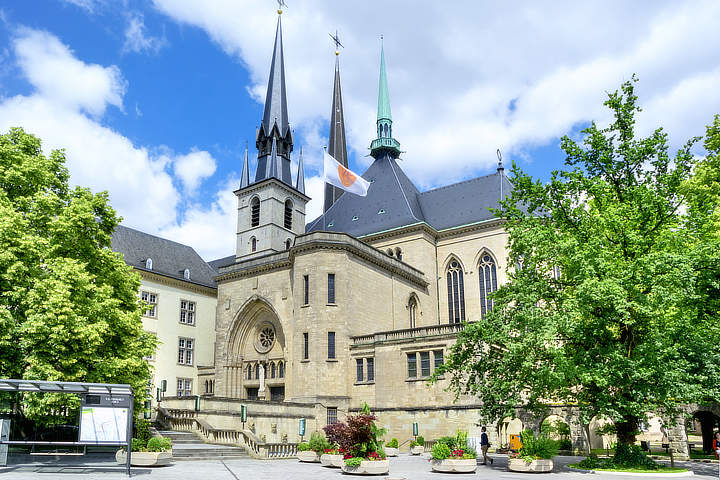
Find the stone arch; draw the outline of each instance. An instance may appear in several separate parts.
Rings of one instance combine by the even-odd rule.
[[[260,324],[268,323],[272,325],[276,336],[275,341],[280,348],[284,355],[286,344],[285,338],[277,311],[267,299],[258,295],[253,295],[240,307],[234,317],[232,325],[228,333],[226,349],[228,363],[237,365],[246,357],[244,348],[249,338],[253,335]],[[251,358],[260,359],[260,354],[250,354]]]
[[[519,435],[523,429],[523,423],[521,419],[516,417],[512,418],[510,417],[506,417],[498,423],[497,431],[498,429],[498,438],[499,446],[505,448],[509,448],[511,435]]]
[[[596,416],[591,419],[589,424],[590,446],[591,449],[608,449],[616,440],[615,435],[605,434],[600,434],[596,431],[604,426],[613,423],[610,419],[604,417]]]
[[[442,269],[441,270],[443,273],[447,271],[452,261],[457,261],[464,272],[469,273],[469,271],[466,266],[459,257],[455,254],[451,252],[446,258],[443,263]]]
[[[408,311],[408,322],[409,328],[417,328],[417,316],[421,313],[420,308],[420,302],[418,297],[416,293],[412,292],[409,296],[406,304],[406,308]]]
[[[570,424],[566,418],[556,414],[552,414],[545,417],[539,424],[539,432],[547,434],[552,439],[560,442],[560,450],[572,450],[572,432]]]

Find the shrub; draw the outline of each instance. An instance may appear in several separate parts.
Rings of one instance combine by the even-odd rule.
[[[648,470],[656,470],[661,466],[648,457],[642,450],[640,446],[620,444],[616,446],[616,452],[613,458],[607,459],[599,459],[595,453],[578,463],[579,468],[588,469],[609,468],[613,469],[638,468]]]
[[[424,446],[425,441],[423,436],[422,435],[418,435],[416,439],[416,441],[417,445]]]
[[[397,438],[392,438],[386,445],[386,447],[391,448],[398,448],[399,442]]]
[[[330,442],[335,443],[352,457],[365,458],[372,452],[382,452],[383,441],[378,439],[386,433],[385,429],[375,426],[376,417],[372,414],[368,405],[364,403],[360,414],[347,417],[346,422],[339,422],[324,427],[324,430]]]
[[[298,444],[297,449],[299,451],[307,451],[311,450],[310,446],[308,442],[302,442]]]
[[[451,448],[444,442],[438,440],[433,446],[431,452],[432,458],[435,460],[443,460],[449,458],[451,454]]]
[[[447,436],[443,436],[436,440],[436,444],[439,443],[446,445],[451,448],[455,446],[456,438],[457,437]]]
[[[359,457],[352,457],[345,460],[345,462],[346,466],[351,467],[359,467],[363,459]]]
[[[572,450],[572,443],[570,439],[564,438],[558,441],[558,448],[561,450]]]
[[[312,432],[309,442],[309,449],[314,451],[320,455],[325,449],[329,449],[332,445],[325,437],[321,432]]]
[[[169,438],[161,437],[152,437],[147,443],[147,450],[150,452],[157,452],[170,451],[172,448],[171,440]]]
[[[146,419],[138,419],[136,422],[135,438],[145,447],[152,436],[150,432],[150,421]]]
[[[146,444],[143,444],[143,442],[137,438],[132,438],[131,441],[131,451],[134,452],[144,451],[146,448]]]
[[[558,446],[557,442],[542,434],[536,437],[531,429],[526,429],[521,434],[522,446],[519,452],[519,456],[523,458],[527,463],[535,459],[550,459],[558,454]]]

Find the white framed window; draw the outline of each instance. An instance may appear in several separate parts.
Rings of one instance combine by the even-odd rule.
[[[144,311],[143,316],[153,318],[157,318],[157,303],[158,295],[155,293],[147,291],[141,291],[141,298],[144,302],[148,304],[148,308]]]
[[[186,378],[177,378],[177,397],[192,396],[192,379]]]
[[[153,353],[151,355],[143,357],[143,360],[150,361],[154,361],[155,359],[155,353],[153,350]],[[157,339],[157,334],[155,333],[148,332],[155,336]]]
[[[183,365],[193,365],[193,361],[194,339],[181,337],[179,338],[178,357],[178,364]]]
[[[195,302],[185,300],[181,300],[180,303],[180,320],[179,320],[181,324],[193,325],[195,324],[196,306]]]

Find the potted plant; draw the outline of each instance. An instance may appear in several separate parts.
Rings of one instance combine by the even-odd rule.
[[[132,438],[131,443],[131,465],[136,466],[155,466],[166,465],[170,463],[172,459],[172,445],[170,439],[163,437],[153,437],[149,430],[149,421],[142,419],[136,423],[136,437]],[[116,462],[122,465],[126,464],[127,457],[127,453],[125,449],[121,449],[116,452]]]
[[[436,472],[457,473],[472,473],[476,471],[477,467],[477,453],[472,447],[468,447],[467,442],[468,432],[458,431],[455,437],[443,437],[434,443],[431,452],[433,458],[430,459],[432,470]]]
[[[360,415],[348,416],[345,422],[339,422],[323,427],[329,440],[339,446],[344,452],[344,463],[341,467],[344,473],[359,475],[370,475],[387,474],[389,470],[389,462],[382,447],[383,442],[379,439],[386,431],[375,425],[376,416],[372,414],[368,405],[364,403]]]
[[[532,473],[551,472],[554,466],[552,459],[558,452],[558,443],[547,436],[542,434],[536,437],[531,429],[526,429],[521,434],[521,439],[522,445],[518,453],[509,455],[508,470],[516,472],[527,472]]]
[[[410,442],[410,455],[419,455],[424,453],[424,436],[418,435],[415,440]]]
[[[346,452],[342,449],[337,446],[336,444],[331,447],[326,449],[320,457],[320,461],[323,466],[337,468],[341,468],[344,463],[344,456]]]
[[[320,456],[325,450],[331,446],[327,439],[319,432],[312,432],[309,442],[302,442],[297,446],[298,452],[297,456],[300,462],[304,462],[315,463],[320,462]]]
[[[393,438],[388,442],[387,442],[384,449],[387,457],[394,457],[398,456],[399,452],[399,442],[397,438]]]

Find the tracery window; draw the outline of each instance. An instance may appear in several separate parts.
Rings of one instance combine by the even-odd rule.
[[[260,203],[259,198],[256,197],[251,200],[251,227],[255,227],[259,225],[260,215]]]
[[[416,326],[417,301],[414,296],[412,296],[409,301],[408,307],[409,313],[409,321],[410,325],[409,328],[415,328]]]
[[[284,378],[284,364],[283,362],[279,362],[278,367],[278,378]]]
[[[273,380],[276,376],[276,367],[275,363],[271,363],[270,367],[270,378],[273,378]]]
[[[497,290],[497,269],[496,264],[492,256],[488,253],[483,253],[478,266],[480,293],[481,315],[483,316],[492,310],[494,304],[489,295]]]
[[[457,260],[453,260],[448,267],[446,276],[447,280],[448,301],[449,319],[449,323],[459,323],[465,320],[464,282],[464,277],[462,268]]]

